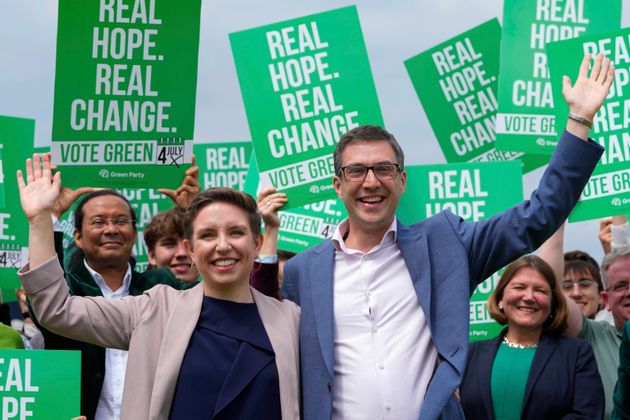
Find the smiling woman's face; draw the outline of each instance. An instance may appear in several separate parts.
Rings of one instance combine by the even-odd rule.
[[[550,286],[542,274],[529,267],[523,267],[516,272],[504,289],[503,295],[499,303],[503,307],[503,311],[508,321],[508,327],[529,330],[542,330],[543,325],[549,317],[551,313],[552,301],[552,294]]]
[[[248,287],[250,273],[253,267],[254,260],[258,254],[262,241],[262,237],[255,238],[250,228],[250,222],[246,212],[237,206],[221,202],[216,202],[206,206],[198,212],[192,223],[192,237],[190,241],[185,241],[194,262],[207,286],[224,290],[234,287]]]

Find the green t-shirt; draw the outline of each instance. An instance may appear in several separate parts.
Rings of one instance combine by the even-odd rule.
[[[611,415],[613,404],[613,397],[614,389],[617,379],[617,371],[619,364],[619,349],[621,342],[621,332],[614,326],[605,321],[596,321],[583,317],[583,329],[578,336],[590,343],[593,349],[597,364],[604,388],[605,398],[605,419],[609,419]]]
[[[20,335],[15,329],[4,324],[0,323],[0,349],[24,349],[24,344]]]

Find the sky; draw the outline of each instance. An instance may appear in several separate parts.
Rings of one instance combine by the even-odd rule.
[[[249,141],[249,131],[228,37],[229,33],[350,5],[357,7],[385,125],[396,136],[405,152],[407,165],[446,163],[403,64],[404,60],[493,18],[502,16],[502,0],[396,0],[388,2],[373,0],[351,2],[334,0],[324,1],[286,0],[255,1],[251,0],[204,0],[202,8],[195,124],[195,142]],[[0,115],[36,119],[35,146],[47,146],[51,138],[57,21],[57,2],[48,0],[0,0]],[[599,220],[569,224],[566,230],[565,249],[582,249],[601,261],[603,254],[598,240]],[[524,176],[524,190],[526,197],[535,188],[543,170],[538,170]],[[630,7],[624,7],[621,27],[630,25]],[[623,0],[624,6],[630,6],[630,0]]]

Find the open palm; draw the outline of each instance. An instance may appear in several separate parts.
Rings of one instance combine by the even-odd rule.
[[[614,76],[614,68],[611,64],[610,59],[606,58],[601,54],[597,56],[589,75],[590,55],[587,54],[582,61],[579,71],[578,77],[573,87],[570,80],[566,75],[563,79],[563,87],[562,92],[571,112],[588,119],[592,120],[606,98],[612,84]]]
[[[35,153],[32,159],[26,159],[26,183],[21,170],[17,170],[17,181],[19,189],[22,208],[27,218],[31,220],[36,217],[42,215],[49,217],[53,205],[58,198],[61,184],[59,171],[53,176],[51,171],[50,158],[48,154],[40,155]]]

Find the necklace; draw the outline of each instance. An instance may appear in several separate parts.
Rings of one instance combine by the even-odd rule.
[[[504,344],[508,347],[510,348],[523,349],[536,349],[538,345],[537,343],[535,344],[524,345],[512,342],[506,337],[508,336],[504,336],[502,342]]]

